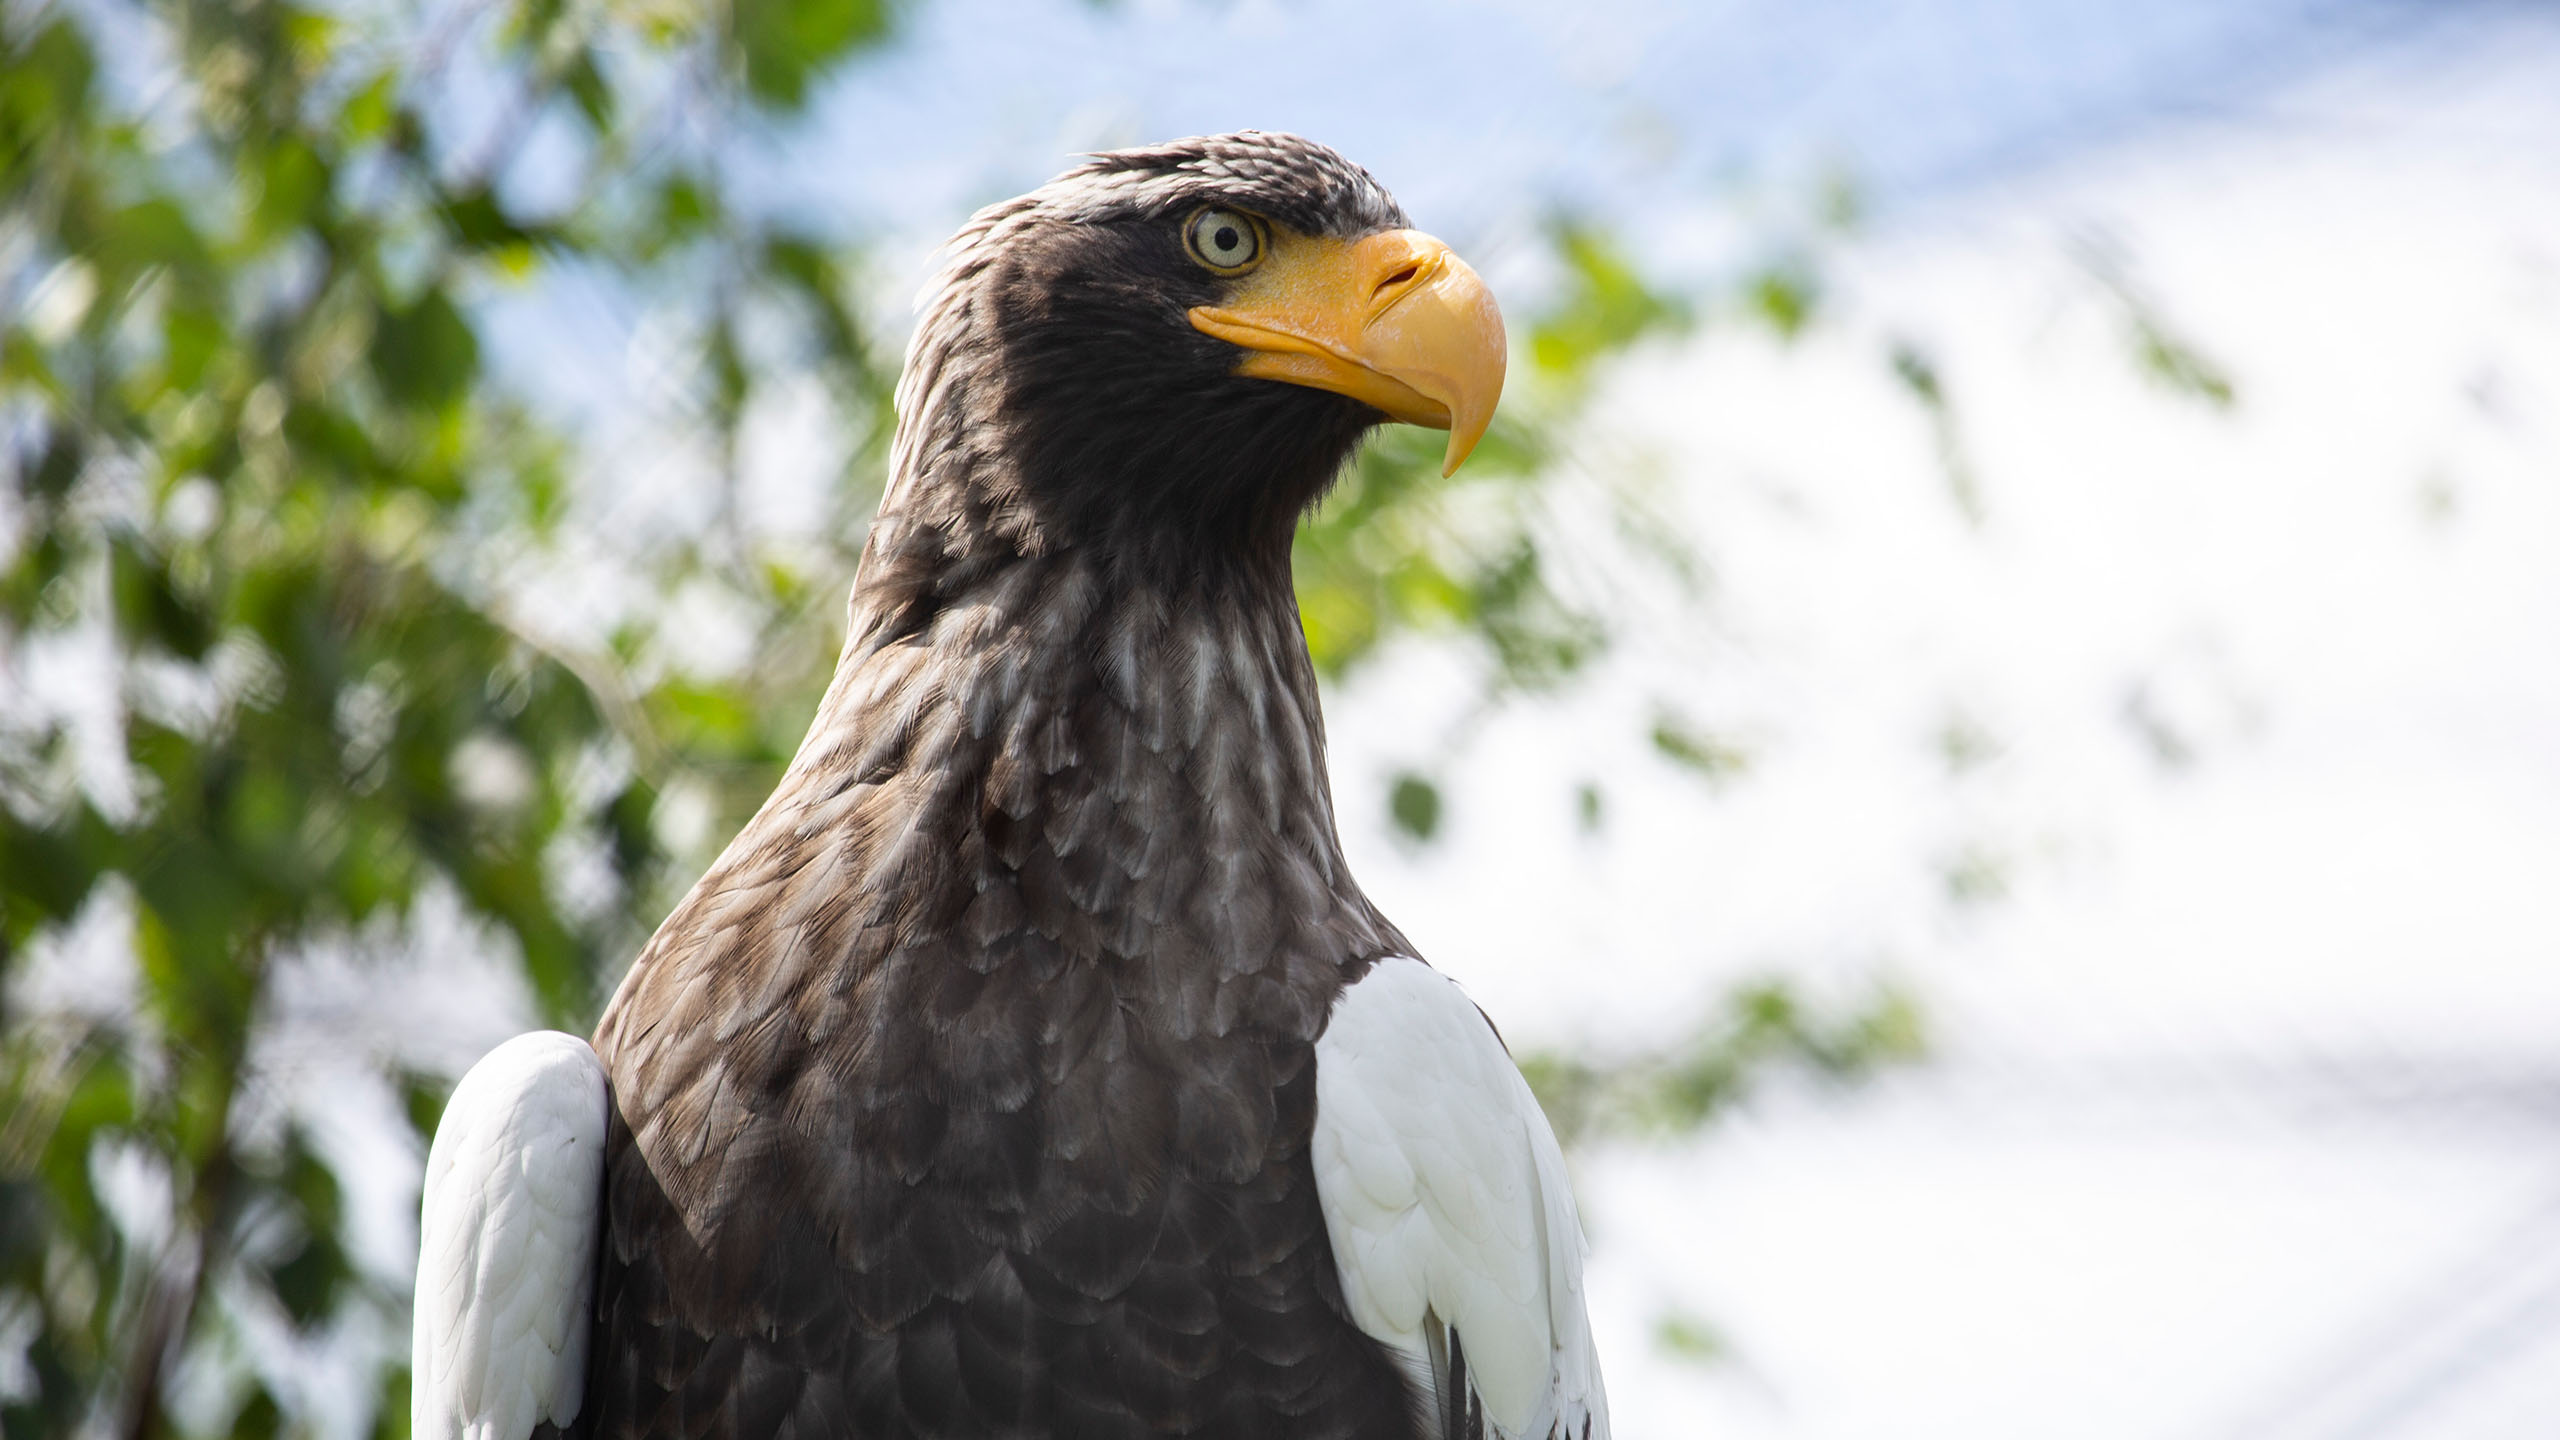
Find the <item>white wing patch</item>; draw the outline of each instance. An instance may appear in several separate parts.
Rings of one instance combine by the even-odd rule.
[[[1312,1154],[1320,1200],[1353,1320],[1365,1332],[1397,1351],[1411,1374],[1439,1388],[1463,1383],[1480,1406],[1487,1433],[1515,1440],[1607,1440],[1607,1406],[1582,1296],[1582,1235],[1559,1144],[1540,1107],[1488,1021],[1456,985],[1416,959],[1396,957],[1381,961],[1341,996],[1316,1047],[1318,1100]],[[1450,1333],[1462,1342],[1464,1379],[1451,1375]],[[1448,1414],[1453,1397],[1441,1394],[1433,1413]]]
[[[413,1339],[413,1434],[420,1440],[525,1440],[542,1420],[564,1427],[580,1410],[589,1337],[608,1100],[604,1067],[584,1040],[554,1031],[519,1036],[492,1051],[468,1072],[449,1099],[430,1149],[425,1177]]]

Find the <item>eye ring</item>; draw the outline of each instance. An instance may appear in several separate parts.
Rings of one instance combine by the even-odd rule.
[[[1265,226],[1256,216],[1219,206],[1207,206],[1193,212],[1185,221],[1183,233],[1186,249],[1195,261],[1219,276],[1232,276],[1244,274],[1260,264],[1268,247]]]

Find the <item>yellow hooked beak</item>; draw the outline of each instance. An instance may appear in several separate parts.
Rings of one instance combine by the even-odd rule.
[[[1481,440],[1500,398],[1506,363],[1505,334],[1497,305],[1476,273],[1437,239],[1413,230],[1387,231],[1351,242],[1294,233],[1273,225],[1268,257],[1229,291],[1222,304],[1197,306],[1188,312],[1193,327],[1248,351],[1236,373],[1323,389],[1364,401],[1399,421],[1451,431],[1442,474],[1452,474]]]

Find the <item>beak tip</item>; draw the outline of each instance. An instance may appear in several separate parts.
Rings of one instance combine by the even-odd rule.
[[[1476,405],[1452,404],[1448,443],[1445,449],[1442,478],[1449,478],[1471,456],[1490,427],[1493,416],[1494,404],[1481,402]],[[1498,399],[1499,382],[1497,378],[1493,395]]]

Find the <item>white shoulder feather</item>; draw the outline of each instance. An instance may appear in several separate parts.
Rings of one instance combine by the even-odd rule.
[[[1317,1108],[1312,1155],[1321,1205],[1353,1322],[1398,1353],[1412,1376],[1433,1390],[1433,1415],[1445,1440],[1476,1433],[1512,1440],[1607,1440],[1610,1422],[1582,1290],[1583,1238],[1559,1145],[1541,1109],[1490,1023],[1456,985],[1416,959],[1383,959],[1342,995],[1317,1046]]]
[[[542,1420],[564,1427],[580,1410],[589,1337],[608,1100],[604,1067],[585,1041],[556,1031],[519,1036],[494,1050],[468,1072],[449,1099],[430,1149],[425,1177],[413,1330],[412,1429],[418,1440],[525,1440]]]

